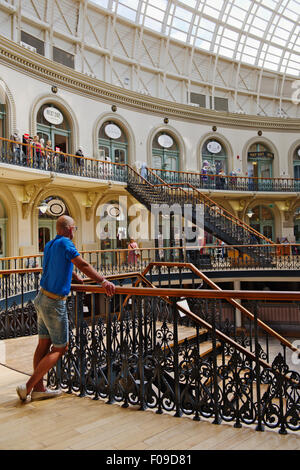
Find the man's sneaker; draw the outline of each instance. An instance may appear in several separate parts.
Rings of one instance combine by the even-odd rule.
[[[27,391],[26,384],[22,384],[16,388],[17,393],[21,401],[26,401],[27,397]]]
[[[42,392],[40,391],[32,391],[31,395],[31,399],[32,401],[58,397],[59,396],[63,393],[62,392],[60,389],[55,390],[47,389],[46,390]]]

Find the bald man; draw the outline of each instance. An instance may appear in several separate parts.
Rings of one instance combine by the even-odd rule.
[[[39,341],[34,354],[33,363],[34,370],[33,374],[26,383],[17,387],[17,392],[21,401],[25,401],[30,394],[32,400],[38,400],[55,397],[61,394],[61,390],[51,390],[44,387],[43,377],[57,362],[67,350],[69,341],[68,320],[66,305],[66,300],[70,290],[72,281],[82,283],[82,279],[73,270],[74,265],[87,276],[103,286],[107,295],[112,296],[115,290],[114,284],[108,281],[81,257],[72,240],[77,229],[73,219],[68,216],[62,216],[58,218],[56,226],[57,236],[46,244],[44,252],[43,271],[40,283],[40,290],[34,302],[37,312]]]

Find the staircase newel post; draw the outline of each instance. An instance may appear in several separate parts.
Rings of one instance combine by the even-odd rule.
[[[218,402],[218,383],[217,360],[217,355],[216,332],[216,320],[215,316],[216,308],[216,301],[214,301],[213,306],[211,313],[212,338],[212,344],[213,350],[212,354],[213,364],[213,384],[214,388],[213,392],[214,402],[214,409],[215,417],[213,423],[214,424],[219,424],[221,423],[221,419],[219,415]]]
[[[261,397],[261,390],[260,371],[259,352],[260,348],[258,340],[258,326],[257,322],[258,318],[258,312],[257,301],[255,301],[254,306],[254,327],[255,349],[255,374],[256,380],[257,402],[257,424],[256,431],[264,431],[264,427],[262,423],[262,413],[261,406],[262,408]]]
[[[172,302],[173,324],[173,328],[174,346],[173,350],[174,358],[174,382],[175,402],[176,410],[175,417],[181,417],[182,413],[180,405],[180,397],[179,374],[179,356],[178,333],[178,312],[176,304],[176,298],[173,298]]]

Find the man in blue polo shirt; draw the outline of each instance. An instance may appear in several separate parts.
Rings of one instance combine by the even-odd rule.
[[[33,303],[37,311],[39,340],[33,359],[34,372],[26,383],[17,387],[17,392],[21,401],[26,401],[27,396],[31,394],[31,400],[37,400],[55,397],[61,394],[61,390],[50,390],[44,387],[43,376],[56,364],[59,359],[67,350],[69,333],[68,328],[68,319],[66,305],[66,299],[70,291],[72,281],[82,283],[82,279],[73,271],[74,264],[82,272],[95,281],[103,286],[107,295],[112,296],[115,290],[114,284],[108,281],[83,259],[72,242],[76,229],[73,218],[66,216],[60,216],[56,222],[57,236],[46,244],[44,252],[43,272],[40,284],[40,290]]]

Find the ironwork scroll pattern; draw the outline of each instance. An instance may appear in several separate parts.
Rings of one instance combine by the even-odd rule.
[[[74,325],[70,317],[70,346],[60,365],[51,371],[48,378],[49,384],[55,388],[59,384],[69,393],[75,392],[81,396],[88,395],[96,399],[105,399],[109,403],[117,402],[124,407],[138,406],[142,409],[149,408],[155,410],[157,414],[168,413],[190,416],[195,420],[206,419],[213,419],[217,422],[233,422],[236,427],[256,424],[260,415],[264,426],[278,429],[282,433],[299,430],[300,377],[297,372],[290,371],[282,355],[277,356],[269,369],[257,364],[255,360],[227,343],[217,339],[217,346],[211,350],[209,354],[203,354],[202,342],[211,336],[202,334],[198,325],[194,325],[195,336],[190,340],[178,341],[177,321],[179,316],[172,318],[175,306],[165,302],[162,309],[161,300],[146,297],[133,299],[131,304],[125,307],[120,318],[111,313],[105,318],[93,319],[89,325],[82,315],[78,324]],[[215,310],[215,303],[211,303],[205,313],[207,321]],[[258,357],[264,357],[262,350],[258,348]]]
[[[31,300],[27,304],[22,307],[17,305],[15,302],[7,309],[0,311],[0,340],[18,337],[34,335],[37,334],[37,318],[35,309]]]

